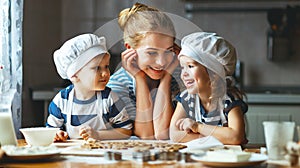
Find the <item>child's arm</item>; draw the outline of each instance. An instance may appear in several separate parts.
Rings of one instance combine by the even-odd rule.
[[[183,119],[187,117],[185,113],[184,109],[181,103],[179,103],[178,101],[177,106],[171,120],[170,127],[170,139],[175,142],[187,142],[204,136],[200,135],[202,134],[192,132],[188,133],[187,131],[181,130],[176,126],[176,122],[181,119]]]
[[[198,123],[198,128],[197,132],[205,136],[211,135],[215,137],[219,140],[224,144],[230,144],[234,145],[241,144],[245,141],[245,128],[244,115],[242,111],[240,106],[235,106],[237,107],[232,108],[228,115],[228,127],[221,127],[209,125],[206,125]]]
[[[215,137],[224,144],[230,144],[234,145],[241,144],[245,141],[245,128],[244,117],[240,107],[235,107],[229,112],[228,117],[228,127],[221,127],[212,125],[208,125],[194,122],[191,119],[182,117],[177,117],[177,121],[173,121],[176,123],[171,123],[171,128],[175,126],[174,130],[175,129],[178,133],[180,131],[185,132],[186,136],[182,135],[182,140],[178,140],[176,141],[183,142],[189,141],[196,138],[189,139],[194,133],[199,133],[204,136],[213,136]]]
[[[61,110],[62,108],[57,106],[58,102],[61,101],[61,97],[60,92],[59,92],[50,103],[49,105],[48,112],[49,110],[49,115],[47,118],[46,127],[53,127],[60,128],[63,126],[64,120]],[[68,137],[68,136],[67,132],[63,131],[64,130],[58,130],[54,139],[54,142],[59,141],[66,141]]]
[[[127,139],[131,136],[132,132],[132,130],[130,129],[120,128],[116,128],[107,130],[103,130],[97,131],[88,126],[83,126],[85,127],[80,128],[79,135],[84,139],[92,138],[100,140],[104,140],[119,139]]]
[[[97,131],[98,133],[98,138],[103,140],[108,139],[127,139],[131,136],[132,132],[132,130],[131,129],[119,128],[114,128],[116,129],[107,130]]]

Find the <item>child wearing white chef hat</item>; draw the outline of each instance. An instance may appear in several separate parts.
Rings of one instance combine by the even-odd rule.
[[[70,80],[72,84],[59,92],[52,101],[49,106],[49,114],[46,125],[48,127],[58,127],[62,129],[60,130],[55,137],[55,141],[63,141],[68,138],[82,138],[86,139],[90,138],[99,139],[121,139],[128,138],[131,134],[132,123],[130,120],[125,108],[125,105],[111,89],[106,86],[110,77],[109,65],[110,59],[110,55],[106,48],[106,42],[104,37],[99,37],[93,34],[82,34],[71,39],[65,42],[59,49],[54,52],[54,61],[59,75],[64,79]]]
[[[213,136],[225,144],[238,144],[247,143],[245,136],[245,127],[244,114],[248,111],[248,106],[243,100],[244,94],[233,85],[232,76],[234,72],[237,58],[235,48],[227,41],[214,33],[202,32],[198,32],[185,36],[180,43],[182,48],[178,56],[182,68],[181,77],[187,89],[177,96],[178,103],[170,124],[170,137],[173,141],[180,142],[185,142],[205,136]]]

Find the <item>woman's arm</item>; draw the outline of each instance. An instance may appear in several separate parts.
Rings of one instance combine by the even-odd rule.
[[[157,93],[153,110],[153,121],[155,137],[157,139],[169,139],[169,128],[174,109],[172,105],[171,94],[171,85],[170,87],[172,77],[170,74],[166,74],[164,78],[160,81],[160,84]]]
[[[146,81],[146,74],[142,71],[139,68],[136,61],[138,56],[135,50],[133,49],[128,49],[123,52],[122,53],[122,64],[123,68],[127,70],[132,76],[134,76],[136,83],[136,114],[134,124],[134,134],[142,139],[154,139],[153,118],[153,105],[148,85]]]
[[[135,78],[136,82],[136,88],[134,88],[136,93],[135,98],[134,95],[130,92],[133,92],[133,90],[129,90],[129,86],[125,86],[125,80],[124,82],[120,80],[120,78],[124,78],[124,76],[117,75],[110,79],[108,86],[109,87],[115,92],[119,95],[117,96],[122,99],[122,100],[125,104],[127,112],[129,115],[131,120],[134,121],[134,134],[142,139],[153,139],[154,137],[153,124],[152,120],[153,116],[152,109],[152,102],[147,84],[143,76],[144,75],[143,71],[139,71],[141,72],[137,73]],[[146,95],[150,95],[148,97],[148,99]],[[140,110],[142,109],[148,109],[146,110]]]
[[[136,116],[134,124],[134,134],[142,139],[155,139],[154,135],[153,118],[153,106],[152,99],[150,93],[149,88],[145,79],[145,75],[143,71],[139,71],[135,77],[136,81]]]
[[[153,121],[155,136],[156,139],[169,139],[169,131],[170,123],[174,110],[172,103],[172,95],[171,88],[172,74],[176,68],[179,64],[179,62],[176,56],[174,56],[173,61],[166,70],[164,75],[160,82],[155,100],[155,103],[153,109]]]
[[[176,122],[181,119],[183,119],[187,117],[185,113],[184,109],[181,103],[179,103],[178,101],[177,106],[171,120],[170,127],[170,139],[175,142],[186,142],[199,138],[203,137],[201,134],[192,132],[188,133],[187,131],[181,130],[176,126]]]

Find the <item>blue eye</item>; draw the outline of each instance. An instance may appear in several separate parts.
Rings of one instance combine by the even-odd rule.
[[[157,56],[159,54],[156,52],[147,52],[147,55],[153,56]]]
[[[168,55],[170,55],[174,53],[174,52],[170,50],[166,50],[164,53]]]

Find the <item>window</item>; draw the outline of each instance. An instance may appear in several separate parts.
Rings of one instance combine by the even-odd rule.
[[[16,131],[20,128],[21,124],[21,112],[22,74],[22,33],[23,11],[23,0],[0,0],[0,64],[0,112],[11,111],[13,118]]]

